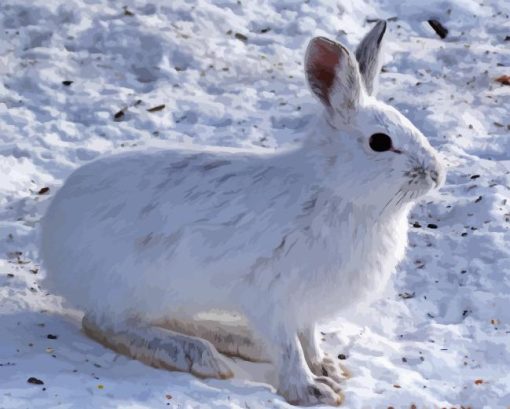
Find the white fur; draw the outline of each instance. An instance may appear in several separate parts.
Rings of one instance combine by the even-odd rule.
[[[312,373],[305,363],[296,335],[314,328],[316,323],[334,316],[348,306],[377,296],[404,255],[407,240],[408,212],[413,202],[436,186],[428,172],[438,172],[438,186],[444,179],[444,171],[435,151],[420,132],[396,110],[366,94],[360,82],[356,104],[346,117],[330,109],[326,109],[301,147],[275,154],[162,150],[129,153],[107,157],[88,164],[75,171],[55,196],[42,222],[41,254],[48,273],[48,285],[88,313],[113,326],[134,319],[150,324],[170,319],[189,319],[196,313],[212,309],[223,309],[242,313],[273,349],[273,357],[280,370],[280,391],[291,401],[302,403],[331,403],[331,387]],[[386,132],[402,152],[372,152],[367,139],[375,132]],[[329,397],[313,401],[306,390],[312,384]],[[333,86],[331,101],[346,99],[334,92],[350,92]],[[415,175],[417,167],[423,170],[419,178]]]

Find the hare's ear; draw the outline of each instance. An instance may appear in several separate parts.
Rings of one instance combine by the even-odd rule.
[[[316,37],[311,40],[306,51],[305,62],[305,69],[307,80],[312,91],[328,109],[331,114],[337,113],[344,117],[350,116],[349,112],[356,109],[360,102],[362,90],[361,78],[359,72],[358,66],[354,58],[344,46],[340,44],[323,37]]]
[[[380,20],[375,26],[363,39],[356,50],[356,56],[361,74],[368,94],[371,95],[375,95],[377,87],[378,79],[382,64],[381,57],[382,42],[386,29],[386,21]]]

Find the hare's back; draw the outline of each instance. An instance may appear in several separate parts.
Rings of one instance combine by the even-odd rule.
[[[62,283],[64,275],[73,284],[72,272],[92,278],[99,273],[122,277],[130,273],[133,265],[137,266],[136,281],[142,283],[147,276],[172,273],[181,276],[197,271],[212,276],[218,270],[230,276],[247,267],[258,257],[269,256],[288,229],[302,194],[302,177],[285,164],[287,158],[245,154],[205,153],[170,151],[161,151],[112,156],[88,164],[74,172],[56,195],[42,222],[42,257],[49,271]]]

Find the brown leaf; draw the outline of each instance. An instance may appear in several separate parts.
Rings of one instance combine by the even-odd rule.
[[[167,106],[164,104],[160,104],[162,105],[158,105],[154,107],[147,109],[147,111],[152,113],[153,112],[157,112],[162,110]]]
[[[473,382],[477,385],[479,385],[484,383],[485,382],[481,379],[477,379]]]
[[[497,78],[496,77],[496,81],[504,85],[510,85],[510,75],[503,75]]]
[[[42,195],[48,193],[50,189],[48,188],[50,187],[44,187],[40,189],[37,194]]]

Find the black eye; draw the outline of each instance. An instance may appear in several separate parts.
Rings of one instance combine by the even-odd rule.
[[[369,144],[372,150],[376,151],[377,152],[383,152],[392,149],[392,142],[391,138],[387,135],[383,133],[375,133],[370,137]]]

